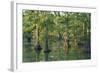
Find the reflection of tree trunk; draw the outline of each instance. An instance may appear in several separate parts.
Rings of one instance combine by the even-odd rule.
[[[36,56],[36,60],[38,63],[39,59],[39,54],[37,54]]]

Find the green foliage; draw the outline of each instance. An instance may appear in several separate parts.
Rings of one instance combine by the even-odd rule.
[[[47,11],[29,10],[24,10],[22,11],[23,15],[23,62],[35,62],[36,60],[36,52],[34,51],[36,44],[37,41],[39,41],[40,46],[41,44],[42,49],[41,53],[39,55],[39,61],[43,61],[45,60],[44,57],[45,42],[44,42],[46,38],[45,35],[47,32],[48,36],[48,48],[52,51],[49,54],[49,61],[67,60],[73,60],[86,59],[90,59],[91,57],[90,43],[91,31],[91,15],[90,13],[72,12],[67,12],[51,11]],[[70,53],[66,54],[63,47],[65,43],[67,43],[69,47],[69,52]],[[66,35],[65,35],[68,39],[70,41],[64,42],[64,33],[66,33]],[[36,35],[37,28],[38,26],[39,36]],[[88,48],[90,50],[87,52]],[[49,30],[46,30],[47,29]],[[38,40],[37,38],[38,37]]]

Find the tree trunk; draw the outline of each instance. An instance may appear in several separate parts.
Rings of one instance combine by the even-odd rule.
[[[58,51],[59,59],[60,61],[61,55],[60,56],[61,51],[61,46],[60,48],[61,44],[60,41],[61,43],[61,34],[62,33],[58,32],[58,38],[57,45],[58,49],[57,47]]]
[[[48,31],[47,22],[45,25],[46,30],[45,28],[45,51],[44,49],[45,57],[45,61],[48,61],[48,55],[50,51],[48,47]]]
[[[67,42],[68,38],[66,33],[64,33],[64,49],[65,53],[68,53],[68,40]]]

